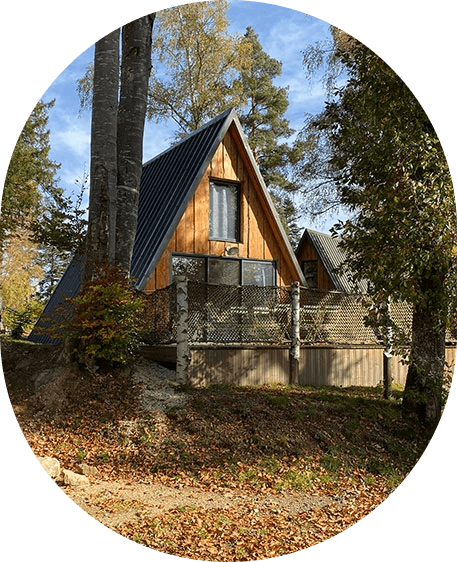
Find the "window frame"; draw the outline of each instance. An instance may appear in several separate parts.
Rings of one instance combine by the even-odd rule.
[[[250,259],[241,259],[242,263],[241,264],[241,285],[245,285],[244,280],[244,275],[245,275],[243,266],[245,262],[253,264],[251,263],[267,264],[273,266],[273,281],[272,285],[259,285],[255,284],[250,286],[277,286],[277,265],[276,260],[272,260]]]
[[[305,266],[308,266],[312,264],[315,268],[315,270],[313,273],[313,278],[315,278],[315,286],[311,286],[308,288],[317,289],[319,286],[319,261],[316,259],[312,259],[310,260],[302,260],[302,271],[304,276],[307,283],[308,285],[308,280],[311,276],[306,274],[305,270]]]
[[[271,264],[273,268],[273,286],[277,286],[278,277],[277,266],[277,260],[266,260],[250,258],[237,258],[203,254],[191,254],[179,252],[172,252],[170,258],[170,280],[173,281],[173,257],[182,257],[190,259],[194,258],[203,259],[205,260],[205,283],[209,284],[210,266],[210,260],[215,260],[237,262],[239,263],[239,281],[238,286],[245,286],[243,282],[243,262]],[[253,285],[257,287],[261,285]]]
[[[230,181],[211,178],[209,182],[209,201],[208,224],[208,239],[211,241],[219,241],[236,243],[241,242],[241,186],[240,182]],[[214,196],[212,187],[216,185],[223,186],[229,186],[235,188],[236,192],[236,207],[235,238],[226,238],[212,234],[212,222],[211,218],[212,214]]]

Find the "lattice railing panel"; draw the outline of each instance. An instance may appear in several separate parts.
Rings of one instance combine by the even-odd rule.
[[[291,311],[292,307],[290,290],[283,287],[269,287],[216,285],[188,282],[188,337],[190,343],[210,342],[217,343],[285,343],[291,340]],[[302,343],[373,343],[379,341],[379,336],[372,328],[365,326],[364,318],[367,314],[367,309],[359,295],[336,292],[325,292],[312,289],[300,288],[300,338]],[[176,341],[176,291],[173,285],[146,295],[146,320],[150,332],[145,339],[146,343],[171,343]],[[392,321],[406,330],[410,329],[412,314],[409,305],[402,303],[391,305]]]
[[[303,343],[315,343],[319,342],[334,343],[373,343],[377,341],[374,331],[365,325],[364,321],[367,311],[358,295],[336,292],[326,292],[317,290],[302,288],[300,294],[300,338]]]
[[[270,342],[279,343],[290,339],[290,294],[286,289],[274,287],[214,285],[190,282],[188,286],[189,316],[189,341],[198,342],[233,343]]]
[[[172,343],[176,341],[176,287],[174,284],[145,295],[145,322],[148,327],[147,334],[144,339],[145,343],[153,344],[166,343]]]

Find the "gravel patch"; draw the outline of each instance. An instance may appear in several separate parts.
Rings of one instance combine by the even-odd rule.
[[[304,492],[293,492],[273,494],[251,494],[235,491],[215,492],[189,487],[168,487],[159,483],[139,484],[120,482],[108,482],[94,481],[89,485],[76,488],[70,487],[65,488],[66,494],[89,514],[103,523],[113,527],[128,521],[134,521],[145,516],[153,517],[172,509],[187,506],[194,508],[199,507],[207,509],[230,509],[235,508],[239,515],[248,515],[252,517],[261,517],[272,513],[293,515],[324,507],[336,500],[328,496],[312,496]]]
[[[178,385],[176,381],[176,372],[168,369],[154,362],[143,359],[136,363],[132,374],[133,380],[138,386],[140,391],[139,398],[142,406],[145,412],[164,412],[172,408],[181,408],[189,401],[190,397],[184,392],[177,390]]]

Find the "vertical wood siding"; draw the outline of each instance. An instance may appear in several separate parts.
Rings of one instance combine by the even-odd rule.
[[[254,349],[230,348],[223,348],[219,349],[191,349],[191,362],[189,372],[189,381],[196,386],[202,386],[208,384],[258,385],[270,383],[288,384],[289,362],[289,350],[284,348],[258,348]]]
[[[352,346],[342,347],[323,346],[321,347],[305,347],[301,349],[299,384],[304,385],[355,386],[375,386],[383,381],[383,349],[378,346]]]
[[[203,346],[191,348],[191,360],[189,368],[189,382],[197,387],[212,384],[259,385],[274,383],[289,384],[289,350],[285,347],[259,347],[255,348],[229,347],[211,348]],[[315,386],[376,386],[383,383],[383,348],[379,346],[322,346],[316,347],[310,346],[301,348],[299,384]],[[394,357],[393,366],[394,383],[404,384],[406,380],[407,366],[400,364],[400,357]],[[160,360],[162,352],[162,360],[171,361],[170,346],[166,346],[163,352],[151,346],[144,354],[154,360]],[[453,374],[456,356],[456,347],[446,347],[446,360],[451,365]]]
[[[277,260],[277,284],[281,286],[287,285],[296,280],[292,265],[284,256],[286,250],[282,246],[280,234],[273,222],[268,206],[260,195],[261,191],[256,179],[242,155],[242,148],[230,129],[217,149],[203,178],[177,227],[175,232],[144,290],[148,292],[170,285],[170,260],[172,252],[207,255],[223,256],[227,242],[209,240],[209,187],[211,178],[239,182],[241,191],[240,198],[241,205],[240,214],[241,223],[240,242],[228,244],[239,248],[239,258]]]
[[[408,368],[408,366],[402,363],[402,358],[399,356],[394,356],[392,362],[392,374],[393,382],[396,383],[405,384]],[[456,355],[456,346],[447,346],[445,352],[446,361],[449,366],[449,369],[452,375],[454,371],[455,367]]]

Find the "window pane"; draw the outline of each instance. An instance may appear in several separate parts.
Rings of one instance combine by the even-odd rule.
[[[214,284],[239,285],[240,281],[240,263],[238,260],[216,259],[209,259],[209,283]]]
[[[317,288],[318,284],[318,264],[317,260],[310,260],[308,261],[303,261],[303,271],[307,284],[309,288]]]
[[[211,183],[210,188],[210,238],[214,239],[232,241],[237,241],[239,234],[238,223],[239,225],[238,212],[239,205],[238,202],[238,186],[233,184]]]
[[[265,261],[266,262],[256,261],[243,261],[243,285],[271,286],[275,285],[275,270],[274,263]]]
[[[206,282],[206,272],[205,259],[201,258],[182,256],[172,256],[172,277],[180,276],[184,276],[191,281]]]

